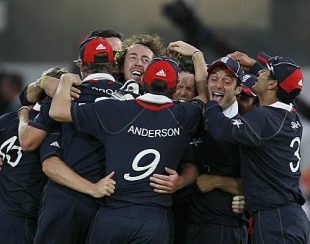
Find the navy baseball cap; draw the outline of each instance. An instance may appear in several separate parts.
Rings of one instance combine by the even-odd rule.
[[[103,38],[99,37],[92,37],[83,41],[80,45],[80,51],[79,60],[80,60],[84,63],[113,63],[114,61],[113,47]],[[103,54],[106,53],[107,55],[101,57],[95,56],[98,54]]]
[[[167,89],[171,89],[176,87],[176,85],[178,78],[178,64],[173,60],[168,57],[164,56],[160,56],[160,57],[153,58],[147,67],[143,77],[143,83],[147,85],[151,86],[153,80],[163,80],[167,85]]]
[[[261,61],[266,64],[267,68],[271,71],[275,78],[278,82],[278,86],[285,92],[288,94],[296,90],[301,91],[303,86],[303,75],[300,66],[297,65],[295,61],[287,57],[283,57],[279,56],[272,57],[267,54],[264,52],[260,52],[257,57]]]
[[[223,66],[227,68],[234,76],[238,78],[237,80],[240,85],[244,75],[244,71],[242,70],[239,62],[227,56],[226,56],[216,60],[209,65],[207,70],[209,74],[214,68],[221,66]]]
[[[255,97],[256,97],[256,95],[251,88],[255,85],[257,81],[257,77],[255,75],[251,74],[247,74],[243,76],[242,83],[242,93],[248,96]]]

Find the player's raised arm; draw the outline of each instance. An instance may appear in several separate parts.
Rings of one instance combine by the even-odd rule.
[[[81,83],[81,81],[77,75],[71,74],[66,74],[62,76],[61,77],[60,82],[58,86],[55,94],[52,101],[51,108],[49,113],[50,117],[57,121],[64,122],[72,122],[71,111],[71,90],[72,86],[79,86]]]
[[[200,96],[206,97],[206,80],[207,76],[206,65],[203,52],[201,51],[197,48],[185,42],[181,41],[174,41],[176,42],[171,42],[168,46],[168,51],[170,54],[178,56],[179,55],[187,56],[191,56],[193,61],[195,72],[195,82],[197,91]]]

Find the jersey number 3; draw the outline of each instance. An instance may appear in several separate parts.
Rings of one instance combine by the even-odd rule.
[[[295,167],[294,168],[293,162],[290,162],[290,169],[293,173],[297,172],[300,166],[300,162],[301,158],[299,154],[300,145],[301,141],[300,143],[300,138],[298,137],[296,137],[291,141],[290,146],[292,149],[297,142],[297,148],[295,152],[294,151],[294,156],[296,156],[298,160],[298,161]]]
[[[137,154],[133,161],[132,166],[133,170],[138,171],[146,171],[142,174],[137,176],[130,176],[130,174],[128,173],[124,174],[124,179],[125,179],[129,181],[133,181],[140,180],[147,177],[154,172],[160,160],[160,154],[157,150],[153,149],[146,149]],[[142,158],[148,154],[152,154],[155,156],[153,161],[149,164],[144,166],[139,166],[138,164],[141,159]]]

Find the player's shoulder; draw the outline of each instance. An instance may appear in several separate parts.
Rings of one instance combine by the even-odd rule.
[[[17,121],[18,121],[17,114],[17,112],[8,112],[10,113],[6,113],[0,116],[0,127],[1,129],[9,127],[13,123]]]

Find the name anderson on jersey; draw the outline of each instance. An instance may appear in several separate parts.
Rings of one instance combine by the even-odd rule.
[[[179,127],[175,128],[167,128],[151,130],[144,128],[142,128],[136,127],[132,125],[128,130],[127,132],[132,134],[135,135],[146,137],[168,137],[179,136],[180,134],[180,129]]]

